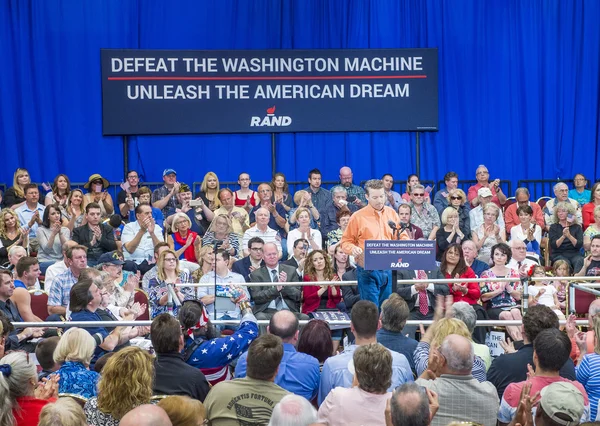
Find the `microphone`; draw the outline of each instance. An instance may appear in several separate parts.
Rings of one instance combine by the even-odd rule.
[[[388,223],[389,227],[391,228],[393,233],[392,234],[394,239],[398,239],[399,235],[398,234],[398,230],[397,226],[395,222],[391,220],[389,220]]]

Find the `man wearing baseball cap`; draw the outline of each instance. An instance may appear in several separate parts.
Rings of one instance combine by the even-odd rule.
[[[492,202],[493,194],[491,190],[487,187],[483,187],[478,190],[477,194],[479,202],[478,201],[478,206],[470,210],[469,214],[470,224],[470,230],[476,230],[483,222],[483,210],[488,203]],[[500,213],[496,222],[500,229],[504,229],[505,227],[504,219],[502,213]]]
[[[572,384],[567,382],[558,382],[549,385],[542,389],[540,402],[536,411],[535,422],[538,426],[548,426],[552,425],[573,426],[578,425],[585,411],[585,403],[584,398],[580,391]]]
[[[155,190],[152,195],[152,206],[156,208],[161,209],[165,218],[174,213],[177,207],[177,195],[181,184],[177,180],[177,173],[173,168],[168,168],[163,171],[163,176],[164,186],[161,187]]]

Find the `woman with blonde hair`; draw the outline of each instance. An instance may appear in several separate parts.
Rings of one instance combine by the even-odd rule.
[[[119,424],[120,420],[125,414],[138,406],[149,403],[153,393],[152,389],[154,373],[153,358],[149,353],[137,347],[127,347],[118,352],[108,360],[102,372],[102,377],[98,386],[98,396],[92,398],[85,404],[84,409],[88,423],[92,426],[115,426]],[[126,372],[127,378],[123,379]]]
[[[197,262],[194,247],[198,234],[190,229],[192,225],[190,218],[185,213],[176,213],[173,218],[171,228],[173,233],[167,237],[167,242],[172,251],[173,249],[180,260],[186,260],[192,262]]]
[[[38,426],[87,426],[87,419],[82,407],[72,398],[66,397],[58,399],[56,402],[45,405],[40,414]]]
[[[212,245],[207,245],[202,247],[196,245],[196,256],[198,260],[198,264],[201,266],[197,270],[192,273],[193,282],[199,282],[203,275],[209,272],[213,269],[215,259],[214,254],[214,249]]]
[[[67,330],[62,336],[54,352],[54,360],[57,364],[61,365],[60,369],[56,372],[59,376],[59,393],[76,394],[86,398],[89,398],[97,395],[97,385],[99,378],[99,374],[94,371],[90,371],[89,367],[96,348],[96,344],[92,335],[85,330],[80,328],[75,327]]]
[[[4,208],[0,213],[0,266],[1,266],[8,262],[8,251],[14,246],[21,246],[27,249],[28,243],[28,232],[25,232],[21,229],[19,219],[15,211],[10,208]]]
[[[63,216],[68,220],[68,224],[66,225],[72,232],[74,228],[84,225],[86,223],[85,219],[84,210],[84,196],[83,192],[79,189],[73,189],[69,195],[67,201],[66,208],[62,209]]]
[[[555,206],[553,215],[554,219],[554,223],[549,228],[548,234],[551,251],[550,257],[553,263],[560,259],[567,261],[572,270],[576,273],[583,267],[584,259],[580,252],[583,245],[583,231],[581,226],[578,222],[575,208],[568,202],[560,202]]]
[[[287,243],[287,250],[290,255],[292,255],[295,241],[300,238],[305,239],[309,242],[308,252],[315,250],[320,250],[322,247],[322,236],[320,231],[312,228],[311,225],[311,212],[306,208],[300,207],[291,215],[295,217],[295,221],[299,226],[295,229],[291,230],[288,234]]]
[[[24,168],[17,168],[13,176],[13,186],[7,189],[6,193],[5,191],[2,207],[11,208],[15,209],[19,207],[25,203],[25,198],[24,187],[31,182],[30,176],[28,171]]]
[[[458,211],[459,217],[459,227],[466,236],[470,239],[471,233],[470,221],[469,212],[469,208],[467,204],[467,197],[463,190],[459,188],[455,188],[457,189],[450,190],[446,198],[448,202],[448,207],[452,207]]]
[[[189,280],[188,273],[179,269],[179,260],[176,254],[173,250],[169,249],[160,253],[157,263],[157,276],[151,279],[148,285],[149,301],[151,309],[151,316],[153,318],[162,313],[168,313],[172,310],[173,315],[177,315],[179,307],[174,303],[172,307],[168,306],[169,302],[169,286],[173,288],[174,293],[180,302],[190,299],[194,299],[194,293],[193,288],[189,287],[180,288],[173,284],[187,283]]]
[[[430,350],[439,348],[443,340],[449,335],[454,334],[461,336],[472,342],[472,338],[471,333],[465,323],[459,319],[446,317],[440,318],[441,315],[437,307],[433,324],[425,331],[421,323],[421,333],[422,337],[415,350],[414,356],[415,370],[418,377],[426,370],[428,366]],[[486,381],[486,369],[485,364],[480,357],[476,356],[474,358],[472,376],[480,382]]]
[[[203,404],[199,401],[186,396],[173,395],[162,399],[157,405],[163,409],[164,409],[168,416],[174,426],[199,426],[205,424],[206,416],[206,410]]]
[[[297,207],[291,208],[288,212],[288,221],[291,231],[299,226],[297,222],[297,217],[295,214],[297,210],[301,208],[305,208],[309,211],[310,215],[310,225],[312,229],[317,229],[319,228],[317,220],[320,220],[320,214],[312,202],[312,198],[308,191],[304,190],[298,190],[294,195],[293,200]]]
[[[228,251],[230,256],[233,258],[237,258],[239,256],[241,240],[240,239],[240,235],[235,233],[233,230],[233,226],[231,216],[224,214],[218,214],[213,220],[208,230],[202,238],[202,246],[213,245],[216,241],[218,244],[218,248]]]
[[[220,199],[219,201],[218,195],[220,188],[219,180],[217,176],[214,172],[210,171],[205,174],[205,175],[201,184],[200,192],[196,196],[195,198],[201,198],[202,200],[209,208],[213,212],[221,206]]]

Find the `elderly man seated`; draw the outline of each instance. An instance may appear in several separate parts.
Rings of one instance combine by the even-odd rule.
[[[530,193],[528,189],[524,187],[516,189],[515,196],[516,202],[507,207],[504,213],[504,217],[507,235],[510,235],[510,230],[515,226],[521,224],[517,210],[519,207],[530,206],[533,212],[533,222],[537,223],[542,229],[545,228],[544,216],[541,207],[535,202],[530,201]]]
[[[554,210],[557,204],[561,202],[567,202],[571,204],[576,210],[576,215],[578,223],[582,223],[582,214],[580,205],[577,201],[568,197],[569,187],[564,183],[559,181],[554,187],[554,191],[555,197],[547,202],[543,210],[546,225],[546,229],[549,229],[550,226],[555,223],[554,214]]]
[[[228,188],[224,188],[219,191],[218,195],[221,205],[214,213],[214,217],[217,217],[222,214],[229,215],[231,219],[233,230],[236,234],[243,235],[246,230],[249,229],[249,218],[248,214],[244,208],[235,206],[234,203],[234,196],[232,191]]]
[[[280,257],[282,254],[282,241],[277,231],[269,226],[271,213],[265,208],[258,208],[255,213],[255,217],[256,221],[254,225],[247,230],[244,234],[243,243],[244,256],[249,256],[249,251],[248,244],[251,239],[255,237],[261,238],[266,243],[274,243],[277,247]]]
[[[471,186],[468,190],[468,199],[472,206],[475,207],[479,205],[480,199],[478,196],[479,189],[485,188],[489,189],[492,195],[491,201],[499,207],[505,204],[507,199],[500,186],[500,179],[496,179],[492,182],[489,182],[489,171],[485,165],[480,165],[476,170],[476,177],[478,184]]]
[[[477,229],[484,221],[483,217],[484,213],[483,209],[484,209],[486,205],[493,201],[493,194],[489,188],[486,187],[479,189],[477,197],[478,199],[477,203],[477,207],[470,210],[469,215],[470,229],[473,231]],[[505,228],[504,217],[499,213],[496,223],[501,229]]]
[[[451,334],[442,341],[441,346],[433,353],[427,368],[415,383],[433,391],[439,396],[439,409],[431,422],[432,426],[445,426],[452,422],[471,422],[486,425],[495,425],[499,404],[499,400],[495,387],[489,382],[480,382],[472,376],[473,361],[475,356],[473,346],[469,340],[457,334]]]
[[[346,207],[352,212],[358,211],[358,207],[352,203],[348,203],[347,198],[348,198],[346,189],[342,185],[337,185],[331,189],[332,199],[332,203],[327,206],[321,216],[321,233],[324,237],[330,232],[340,227],[337,222],[337,214],[342,207]]]

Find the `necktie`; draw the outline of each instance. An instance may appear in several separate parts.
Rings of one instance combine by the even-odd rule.
[[[429,311],[427,292],[427,290],[420,290],[419,293],[419,310],[422,315],[426,315]],[[417,273],[417,279],[422,280],[427,279],[427,274],[422,270],[418,270]]]
[[[276,308],[279,312],[283,307],[283,303],[282,298],[280,293],[275,301],[276,305]],[[278,282],[279,282],[279,279],[278,274],[276,269],[272,269],[274,270],[271,270],[271,275],[272,281],[273,283]]]

